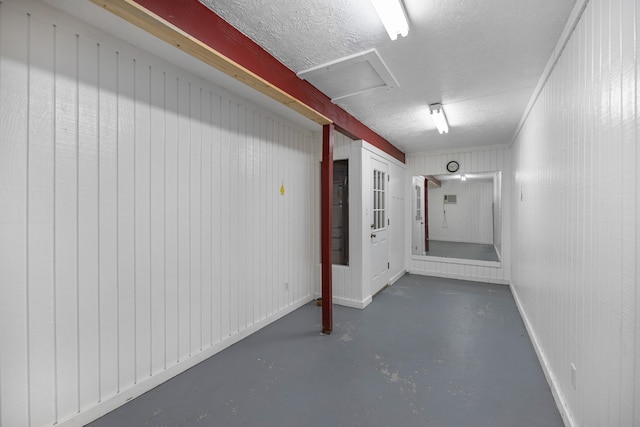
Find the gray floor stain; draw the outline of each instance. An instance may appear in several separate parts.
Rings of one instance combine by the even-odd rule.
[[[351,324],[352,323],[347,322],[345,327],[340,329],[344,329],[343,330],[342,334],[339,339],[342,343],[348,343],[354,340],[354,336],[353,335],[356,329],[355,325]]]
[[[319,323],[321,308],[311,303],[288,315],[90,424],[89,427],[135,426],[197,427],[205,425],[230,427],[251,426],[279,427],[298,426],[312,427],[337,426],[385,426],[562,427],[562,421],[508,287],[406,274],[393,286],[382,291],[364,311],[334,305],[334,334],[321,336]]]
[[[491,303],[487,303],[479,309],[477,310],[477,314],[488,318],[492,318],[494,317],[494,313],[492,308],[491,307]]]
[[[411,298],[411,295],[404,289],[400,287],[394,286],[392,286],[388,288],[384,291],[386,292],[391,296],[399,297],[409,299]]]
[[[454,291],[442,290],[438,292],[442,295],[462,295],[462,293]]]

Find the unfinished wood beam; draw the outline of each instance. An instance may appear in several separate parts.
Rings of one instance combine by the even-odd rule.
[[[432,186],[436,188],[440,188],[441,186],[441,181],[434,176],[432,175],[428,175],[427,174],[426,179],[427,184]]]
[[[405,163],[405,154],[393,145],[331,101],[328,97],[306,81],[299,78],[295,73],[250,39],[228,23],[206,6],[197,0],[89,0],[94,3],[213,67],[281,103],[319,124],[324,125],[333,123],[343,133],[355,139],[362,139],[399,160]]]
[[[231,59],[192,35],[141,5],[142,2],[131,0],[90,0],[96,4],[200,60],[292,109],[320,125],[329,124],[333,121],[285,91],[275,86],[257,74]],[[186,3],[183,1],[175,1],[175,3]],[[212,28],[217,22],[211,22]]]

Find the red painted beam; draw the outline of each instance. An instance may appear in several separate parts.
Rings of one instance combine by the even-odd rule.
[[[434,176],[432,175],[427,175],[426,177],[425,184],[425,188],[429,188],[428,187],[430,183],[436,188],[440,188],[441,186],[442,185],[440,180]]]
[[[423,214],[425,230],[425,251],[430,251],[429,244],[429,230],[428,211],[429,207],[428,198],[429,183],[430,181],[428,177],[424,180],[424,212]],[[440,183],[439,179],[437,183]]]
[[[333,325],[332,316],[332,212],[333,180],[333,163],[334,125],[331,124],[323,126],[323,141],[321,179],[321,252],[322,274],[322,332],[328,334],[332,332]]]
[[[363,139],[404,163],[406,155],[396,147],[338,106],[332,103],[329,98],[305,80],[300,79],[295,73],[258,45],[207,7],[197,0],[131,0],[167,22],[265,80],[275,87],[285,92],[328,118],[344,133],[356,139]],[[92,0],[99,4],[99,0]]]

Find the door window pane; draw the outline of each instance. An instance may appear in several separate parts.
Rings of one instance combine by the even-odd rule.
[[[385,186],[386,182],[386,172],[380,171],[373,169],[373,220],[374,230],[384,229],[386,225],[386,190]]]

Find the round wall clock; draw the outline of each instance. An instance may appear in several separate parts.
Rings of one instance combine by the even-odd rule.
[[[446,167],[448,171],[448,172],[453,173],[458,171],[459,169],[459,163],[456,161],[452,161],[448,162]]]

